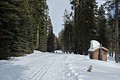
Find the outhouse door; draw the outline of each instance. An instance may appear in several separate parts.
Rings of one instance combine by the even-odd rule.
[[[102,60],[102,49],[99,49],[98,60]]]

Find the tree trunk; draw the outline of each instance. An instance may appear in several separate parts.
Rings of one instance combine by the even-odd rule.
[[[119,38],[118,34],[119,36],[118,29],[118,0],[115,0],[115,3],[116,7],[115,5],[116,12],[115,10],[116,15],[116,19],[115,24],[116,22],[115,29],[115,44],[116,42],[115,47],[115,60],[117,64],[119,61],[119,50],[118,52],[119,48]]]

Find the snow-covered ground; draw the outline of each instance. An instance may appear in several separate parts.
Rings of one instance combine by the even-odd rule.
[[[2,60],[0,62],[0,80],[120,80],[120,64],[114,63],[113,59],[109,57],[110,60],[106,61],[108,62],[95,60],[90,60],[88,56],[77,55],[71,54],[64,54],[60,51],[57,51],[57,53],[44,53],[37,51],[33,52],[35,53],[22,57],[13,58],[13,59],[8,61]],[[92,68],[91,72],[87,72],[88,67],[91,66],[92,64]]]

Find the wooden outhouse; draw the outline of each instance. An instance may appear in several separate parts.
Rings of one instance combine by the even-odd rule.
[[[89,50],[88,50],[90,58],[90,59],[94,59],[98,60],[107,61],[107,57],[108,49],[104,47],[101,47],[103,46],[98,43],[100,42],[96,42],[94,39],[92,42],[91,40],[91,45]]]

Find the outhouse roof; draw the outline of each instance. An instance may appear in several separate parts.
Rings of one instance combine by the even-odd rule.
[[[95,40],[91,40],[90,43],[90,48],[87,50],[92,52],[95,51],[97,49],[101,48],[105,50],[106,51],[108,51],[108,49],[99,45],[101,44],[99,42]]]

